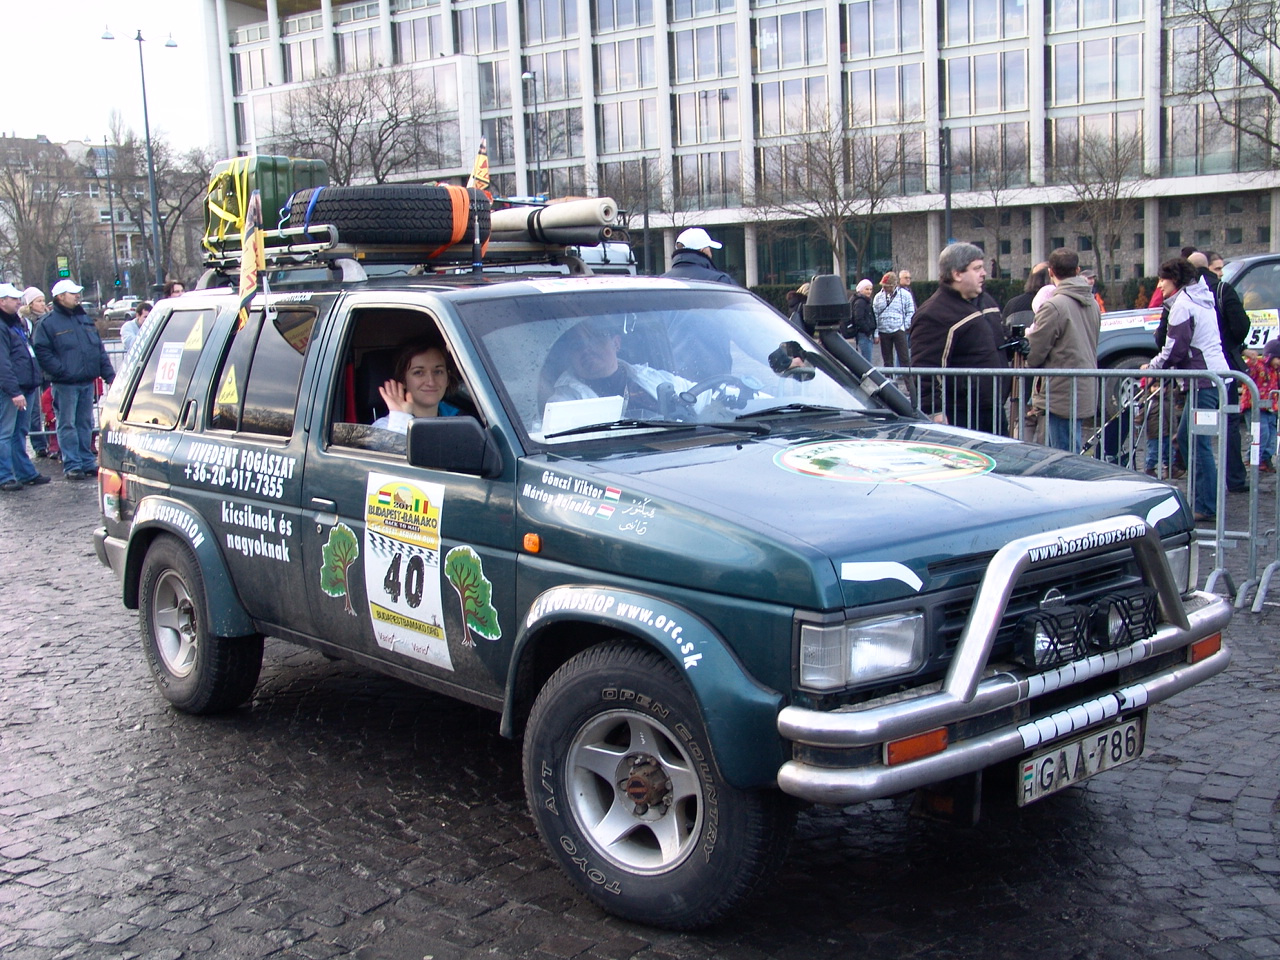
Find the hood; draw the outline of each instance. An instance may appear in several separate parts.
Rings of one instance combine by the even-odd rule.
[[[1169,486],[1092,459],[955,428],[898,421],[870,428],[706,442],[706,438],[670,445],[657,438],[649,449],[592,461],[540,455],[521,462],[518,486],[522,528],[541,533],[544,558],[691,589],[823,610],[894,599],[959,583],[930,569],[942,561],[989,554],[1017,537],[1126,513],[1142,516],[1165,533],[1189,528],[1190,516]],[[573,527],[574,536],[556,536],[556,527]]]
[[[1216,305],[1213,293],[1202,276],[1197,282],[1183,287],[1180,293],[1188,298],[1196,305],[1216,312]]]
[[[1075,276],[1058,281],[1053,297],[1065,296],[1075,300],[1084,306],[1095,303],[1092,286],[1085,277]]]

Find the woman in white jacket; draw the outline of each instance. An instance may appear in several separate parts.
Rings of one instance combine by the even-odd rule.
[[[1173,258],[1160,266],[1158,286],[1169,309],[1168,333],[1163,350],[1147,364],[1150,368],[1227,373],[1229,366],[1222,348],[1213,293],[1201,277],[1197,268],[1184,258]],[[1194,509],[1196,522],[1213,522],[1216,516],[1217,488],[1216,466],[1211,438],[1200,433],[1195,440],[1195,459]],[[1189,419],[1195,409],[1218,410],[1220,397],[1218,386],[1211,379],[1196,378],[1191,381],[1191,390],[1178,431],[1178,442],[1184,452],[1188,450]]]

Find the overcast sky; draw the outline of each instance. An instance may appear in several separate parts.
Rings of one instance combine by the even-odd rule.
[[[162,134],[180,148],[208,146],[211,140],[203,4],[200,0],[4,0],[5,92],[0,127],[4,134],[27,138],[42,134],[55,141],[83,139],[100,142],[110,129],[111,112],[118,109],[125,123],[141,136],[144,126],[136,34],[142,30],[151,130],[154,137]],[[116,38],[112,41],[101,40],[105,25]],[[164,47],[170,34],[179,47]]]

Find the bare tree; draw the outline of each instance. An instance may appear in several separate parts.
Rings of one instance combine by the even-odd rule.
[[[1100,275],[1103,280],[1113,277],[1116,252],[1122,232],[1131,221],[1139,204],[1138,193],[1144,178],[1142,139],[1135,135],[1112,135],[1096,132],[1086,132],[1079,141],[1075,166],[1057,170],[1057,179],[1068,187],[1074,202],[1076,220],[1088,228]]]
[[[207,150],[177,151],[162,137],[152,136],[152,147],[160,228],[160,262],[166,276],[189,277],[197,265],[188,261],[185,243],[180,242],[188,221],[204,217],[204,201],[210,181],[213,161]],[[147,180],[146,145],[131,131],[116,124],[113,133],[116,144],[111,173],[116,205],[124,209],[128,218],[141,235],[146,276],[152,276],[156,253],[152,248],[149,188]]]
[[[61,145],[42,140],[7,138],[0,142],[0,257],[16,267],[25,283],[44,286],[51,276],[56,256],[69,244],[76,197],[82,187],[80,173]]]
[[[846,125],[829,115],[811,124],[811,131],[765,148],[763,168],[757,171],[756,199],[752,206],[757,219],[764,222],[801,221],[810,225],[813,235],[827,245],[832,253],[832,270],[844,277],[848,248],[855,250],[858,276],[862,275],[870,242],[878,220],[890,209],[894,198],[900,195],[905,160],[899,136],[891,134],[876,136],[863,124]]]
[[[290,93],[283,118],[267,140],[272,148],[291,155],[324,159],[334,185],[349,185],[358,181],[384,183],[396,176],[461,162],[457,154],[457,117],[445,115],[434,90],[422,82],[419,72],[377,70],[322,79]]]
[[[1000,142],[998,138],[985,138],[970,146],[953,151],[953,167],[969,169],[971,191],[982,199],[991,216],[985,218],[984,228],[990,232],[993,243],[990,253],[998,271],[1000,264],[1001,248],[1005,235],[1003,217],[1007,213],[1011,194],[1026,183],[1026,170],[1010,169],[1006,164]]]
[[[1172,40],[1178,55],[1172,78],[1174,92],[1196,101],[1207,96],[1215,106],[1220,122],[1254,144],[1269,166],[1280,164],[1280,127],[1277,123],[1277,113],[1280,108],[1280,7],[1270,0],[1175,0]]]

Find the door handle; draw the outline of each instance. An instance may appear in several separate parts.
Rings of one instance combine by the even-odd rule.
[[[312,497],[310,503],[312,507],[323,512],[336,513],[336,502],[332,500],[324,498]]]
[[[184,413],[182,426],[185,431],[191,431],[195,429],[197,424],[197,402],[193,399],[188,401]]]

